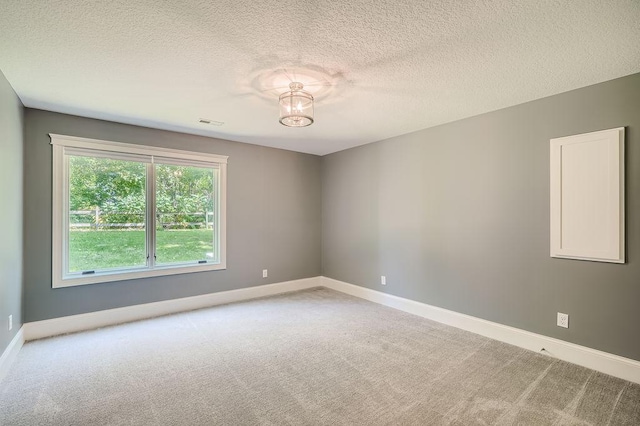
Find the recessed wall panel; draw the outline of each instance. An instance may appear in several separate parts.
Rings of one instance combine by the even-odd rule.
[[[556,257],[598,261],[623,263],[625,259],[624,248],[624,128],[608,130],[554,139],[550,141],[551,147],[551,256]]]

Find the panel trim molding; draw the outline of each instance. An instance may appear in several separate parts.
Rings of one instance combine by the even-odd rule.
[[[24,341],[34,340],[64,334],[82,331],[176,313],[199,309],[235,302],[311,288],[320,286],[320,276],[302,279],[220,292],[189,297],[136,305],[56,318],[53,319],[24,323]]]
[[[24,325],[18,331],[5,350],[0,357],[0,382],[2,381],[8,372],[11,366],[15,360],[25,341],[24,336]]]
[[[351,284],[326,277],[321,277],[321,286],[390,307],[458,328],[526,349],[541,353],[613,376],[636,383],[640,383],[640,361],[627,358],[531,332],[493,322],[453,311]]]
[[[624,147],[625,127],[551,139],[550,142],[550,257],[617,263],[625,263],[625,151]]]

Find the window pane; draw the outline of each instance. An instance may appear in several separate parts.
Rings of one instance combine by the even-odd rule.
[[[80,156],[69,156],[69,235],[68,272],[94,271],[115,268],[137,267],[146,265],[145,210],[146,164],[138,162]]]
[[[217,192],[214,185],[217,181],[218,169],[203,167],[156,164],[156,260],[157,264],[180,263],[194,263],[202,261],[213,262],[218,261],[217,244],[214,243],[217,226],[217,213],[214,208]]]

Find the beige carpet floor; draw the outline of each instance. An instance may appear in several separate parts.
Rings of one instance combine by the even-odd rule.
[[[346,424],[369,425],[513,425],[640,425],[640,386],[558,360],[325,289],[317,289],[185,313],[27,343],[6,378],[0,384],[0,425],[341,425]]]

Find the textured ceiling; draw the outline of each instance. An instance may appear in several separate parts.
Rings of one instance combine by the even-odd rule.
[[[264,145],[321,155],[638,72],[640,72],[640,0],[409,1],[393,0],[306,1],[264,0],[200,1],[115,0],[107,1],[69,0],[4,0],[0,2],[0,67],[26,106]],[[316,97],[315,125],[305,128],[286,128],[278,123],[277,97],[290,80],[301,80]],[[219,127],[198,123],[200,117],[225,122]]]

